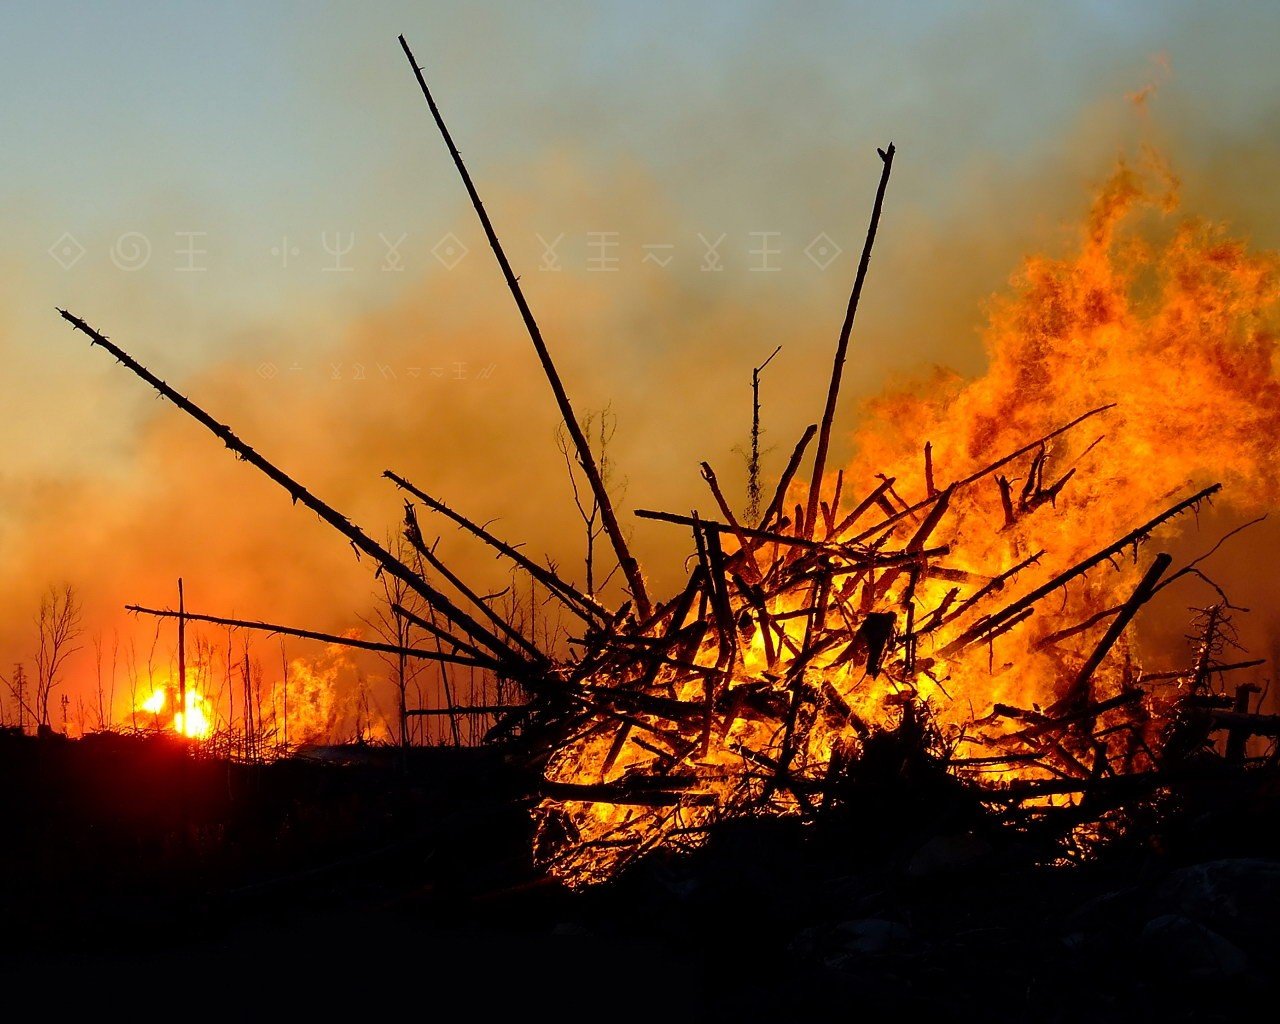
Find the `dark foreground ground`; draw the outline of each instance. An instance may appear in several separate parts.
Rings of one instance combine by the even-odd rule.
[[[492,750],[422,750],[404,763],[397,752],[358,750],[255,767],[186,759],[169,740],[103,736],[75,743],[0,742],[0,954],[6,990],[144,994],[163,1007],[174,990],[197,1008],[258,1017],[271,1005],[331,1017],[349,1003],[380,1012],[464,1011],[480,1018],[702,1020],[1234,1021],[1275,1005],[1280,954],[1280,855],[1275,826],[1280,797],[1266,783],[1215,795],[1156,835],[1129,842],[1084,868],[1037,868],[1013,845],[943,828],[889,835],[870,821],[819,834],[787,823],[737,827],[694,857],[649,862],[610,886],[575,895],[539,876],[530,866],[529,779]]]

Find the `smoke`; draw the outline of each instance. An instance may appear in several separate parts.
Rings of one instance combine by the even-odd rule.
[[[1138,300],[1066,327],[1019,321],[1019,296],[1091,286],[1052,258],[1026,265],[1008,298],[989,305],[991,328],[982,336],[983,297],[999,290],[1027,251],[1076,252],[1073,224],[1118,147],[1143,135],[1174,154],[1184,177],[1183,209],[1227,217],[1266,240],[1280,231],[1277,207],[1258,185],[1280,162],[1268,124],[1189,119],[1173,85],[1143,92],[1141,59],[1131,52],[1088,99],[1054,121],[1055,139],[1010,152],[994,124],[944,122],[934,110],[955,63],[935,59],[925,92],[893,107],[901,153],[846,375],[844,422],[860,407],[866,427],[842,432],[830,462],[856,475],[918,461],[922,440],[933,440],[939,471],[955,476],[992,446],[994,425],[1032,436],[1063,410],[1040,402],[1052,378],[1079,382],[1072,409],[1126,395],[1105,428],[1132,476],[1175,484],[1223,467],[1234,507],[1270,505],[1276,481],[1261,439],[1275,434],[1268,332],[1220,337],[1207,318],[1218,312],[1239,328],[1262,318],[1273,287],[1269,261],[1205,224],[1173,230],[1147,202],[1170,193],[1157,169],[1116,179],[1117,210],[1090,222],[1108,232],[1127,216],[1143,219],[1105,285]],[[838,137],[822,126],[875,104],[815,70],[797,84],[754,71],[750,46],[726,73],[726,90],[674,114],[715,130],[664,160],[663,132],[647,120],[629,138],[613,116],[583,100],[572,112],[615,144],[603,158],[530,100],[502,121],[471,128],[484,192],[580,413],[611,403],[620,421],[613,452],[622,518],[659,594],[680,581],[689,542],[679,529],[635,521],[631,507],[711,508],[697,465],[709,458],[730,495],[745,499],[740,455],[750,424],[750,370],[779,343],[784,349],[763,380],[767,481],[807,423],[815,420],[878,165],[871,147],[888,140],[888,115],[860,115]],[[60,298],[380,540],[399,522],[398,496],[378,475],[387,467],[577,576],[582,545],[554,435],[555,407],[470,212],[434,180],[449,171],[437,152],[422,185],[423,145],[397,142],[386,172],[397,196],[449,196],[431,227],[454,232],[470,253],[455,269],[357,278],[331,305],[304,305],[295,289],[287,315],[187,319],[179,335],[231,354],[193,366],[165,328],[168,312],[185,307],[163,287],[112,297],[105,281],[85,306]],[[21,397],[26,437],[55,437],[13,457],[4,477],[1,649],[15,662],[30,648],[29,610],[49,580],[75,581],[86,605],[88,631],[150,640],[154,626],[125,617],[123,603],[169,604],[182,574],[191,608],[346,630],[368,613],[375,584],[344,542],[172,408],[150,400],[142,385],[54,325],[24,314],[0,325],[3,346],[28,368],[47,360],[59,368]],[[504,568],[453,529],[423,516],[423,530],[442,534],[441,555],[481,589],[505,586]],[[1251,558],[1225,550],[1216,564],[1243,594],[1280,602],[1254,580],[1257,551],[1280,548],[1280,537],[1256,533]],[[1112,327],[1138,322],[1139,388],[1106,374]],[[754,274],[752,231],[780,226],[788,270]],[[587,271],[589,233],[617,231],[625,261],[615,274]],[[1151,312],[1143,303],[1156,262],[1189,288],[1186,299]],[[397,91],[401,106],[363,105],[418,125],[422,115],[400,76],[364,88]],[[759,152],[755,134],[725,120],[749,109],[754,124],[785,124],[785,142]],[[827,271],[804,259],[802,247],[824,229],[844,250]],[[946,366],[905,398],[867,400],[930,362]],[[521,177],[498,175],[514,144],[483,139],[546,139],[536,161],[520,156]],[[726,273],[701,273],[705,242],[726,230]],[[543,242],[564,233],[564,271],[540,273]],[[980,111],[991,90],[967,70],[952,83]],[[673,271],[643,260],[642,242],[675,243]],[[92,660],[82,653],[71,666],[73,693],[90,692]],[[772,201],[720,167],[755,167]],[[1123,96],[1137,80],[1145,112],[1138,123]],[[1170,470],[1170,452],[1192,448],[1199,462]],[[1225,282],[1236,309],[1204,308]],[[1208,414],[1220,401],[1238,408],[1229,423]],[[938,427],[959,420],[969,426],[951,443]],[[96,454],[82,465],[64,454],[83,446]],[[1081,360],[1104,374],[1089,384]],[[4,305],[19,307],[20,278]],[[1187,380],[1215,382],[1211,394]]]

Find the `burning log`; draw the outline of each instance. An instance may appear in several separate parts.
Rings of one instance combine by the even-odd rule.
[[[1104,635],[1082,667],[1064,701],[1065,707],[1087,700],[1090,684],[1093,674],[1140,607],[1148,601],[1154,593],[1157,582],[1172,561],[1172,555],[1160,552],[1129,599],[1124,604]]]
[[[1147,537],[1157,526],[1206,500],[1221,489],[1221,484],[1214,484],[1175,504],[1133,531],[1058,575],[1020,600],[983,619],[942,650],[944,654],[954,653],[965,646],[990,634],[995,629],[1013,617],[1031,609],[1034,603],[1071,580]]]

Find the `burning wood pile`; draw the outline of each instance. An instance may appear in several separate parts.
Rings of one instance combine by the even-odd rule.
[[[629,599],[615,610],[394,472],[384,474],[406,494],[405,527],[412,563],[393,554],[82,320],[65,311],[63,317],[342,534],[356,549],[426,600],[431,617],[395,608],[433,638],[433,649],[402,649],[272,624],[153,609],[136,610],[298,635],[485,669],[521,687],[525,703],[502,710],[492,732],[544,766],[534,858],[571,885],[602,881],[655,848],[695,848],[726,820],[781,815],[814,821],[838,815],[883,779],[926,779],[965,794],[992,822],[1038,833],[1063,857],[1107,832],[1120,809],[1152,801],[1189,776],[1250,766],[1249,738],[1277,736],[1276,717],[1255,713],[1251,684],[1226,689],[1226,674],[1262,663],[1231,658],[1230,604],[1220,590],[1197,624],[1194,661],[1183,670],[1146,672],[1126,630],[1145,604],[1178,579],[1196,578],[1212,586],[1197,558],[1174,570],[1170,554],[1146,555],[1143,545],[1166,524],[1197,510],[1221,487],[1153,484],[1103,508],[1097,487],[1114,485],[1095,427],[1117,414],[1112,404],[1076,407],[1070,420],[999,451],[990,430],[946,447],[916,449],[914,467],[890,463],[856,481],[844,470],[829,475],[827,461],[845,358],[894,159],[894,146],[881,150],[882,172],[866,239],[839,339],[822,417],[798,442],[761,517],[748,523],[735,513],[709,463],[701,466],[716,512],[710,517],[641,510],[636,515],[690,531],[693,548],[688,582],[673,598],[654,604],[611,503],[600,470],[522,290],[404,38],[400,41],[466,188],[540,359],[626,582]],[[566,650],[543,650],[457,575],[425,540],[417,506],[452,520],[530,575],[581,627]],[[814,457],[806,482],[798,478],[811,445]]]

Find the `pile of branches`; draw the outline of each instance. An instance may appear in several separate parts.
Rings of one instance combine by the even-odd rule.
[[[62,317],[345,537],[355,550],[416,593],[431,610],[426,617],[398,604],[393,611],[431,636],[431,647],[407,647],[340,637],[273,623],[130,605],[133,611],[281,633],[485,670],[516,685],[524,700],[498,711],[491,737],[510,741],[545,770],[535,855],[549,869],[573,882],[597,881],[658,846],[698,845],[725,818],[782,813],[816,820],[854,802],[873,768],[890,777],[921,776],[966,788],[999,819],[1023,828],[1045,826],[1064,838],[1135,800],[1147,800],[1189,772],[1200,771],[1217,735],[1227,733],[1225,761],[1243,766],[1249,735],[1276,736],[1276,720],[1250,711],[1251,687],[1223,696],[1222,674],[1259,663],[1223,661],[1227,622],[1222,605],[1206,611],[1198,638],[1199,660],[1185,672],[1126,679],[1117,691],[1098,694],[1093,677],[1143,604],[1195,564],[1168,575],[1171,556],[1157,554],[1127,599],[1038,642],[1102,633],[1052,706],[1023,708],[998,703],[971,727],[981,732],[982,756],[965,756],[974,737],[942,730],[914,684],[923,675],[943,687],[948,667],[1026,621],[1041,602],[1070,581],[1140,545],[1158,527],[1210,498],[1217,485],[1190,494],[1078,562],[1030,586],[1022,578],[1038,569],[1044,552],[1034,552],[993,577],[948,563],[947,516],[966,489],[995,480],[1007,518],[1054,500],[1072,475],[1046,482],[1046,457],[1054,440],[1108,408],[1094,409],[946,487],[937,487],[927,446],[923,500],[908,504],[888,477],[856,501],[846,501],[842,473],[825,492],[827,454],[850,334],[867,272],[895,150],[879,150],[883,171],[837,347],[823,414],[798,442],[761,518],[748,524],[736,517],[709,464],[702,470],[719,514],[712,518],[639,509],[636,515],[691,530],[696,557],[686,586],[669,601],[654,603],[616,515],[597,462],[527,301],[415,59],[401,36],[402,48],[466,188],[533,343],[620,567],[629,599],[615,610],[396,473],[383,474],[406,494],[404,533],[414,557],[408,562],[394,554],[79,317],[62,310]],[[424,537],[418,508],[445,516],[527,573],[580,625],[568,650],[544,650],[451,569]],[[890,712],[869,720],[860,713],[850,675],[879,686]],[[924,581],[951,583],[936,606],[922,609],[915,595]],[[1177,684],[1155,721],[1151,682]],[[813,458],[807,489],[792,485],[812,444]],[[1016,496],[1007,480],[1016,475],[1027,482]],[[787,508],[793,489],[807,500]]]

